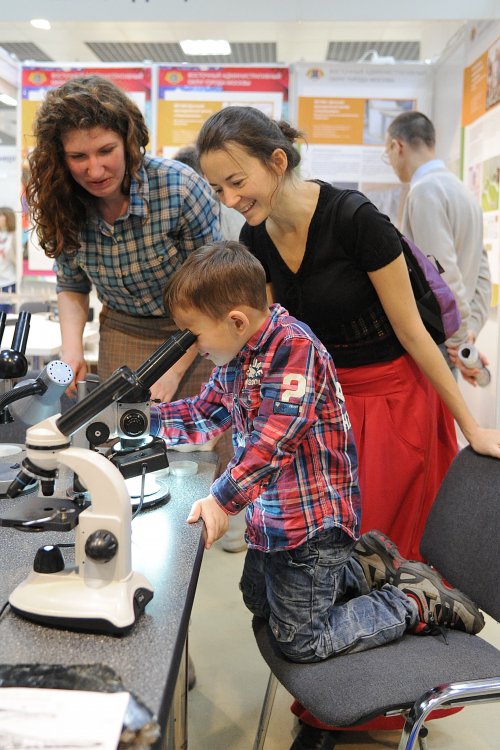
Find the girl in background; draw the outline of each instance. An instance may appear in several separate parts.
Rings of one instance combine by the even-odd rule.
[[[3,293],[14,293],[16,290],[16,245],[15,238],[16,220],[14,211],[10,208],[4,206],[0,208],[0,291]],[[13,311],[13,305],[9,304],[0,304],[0,311],[8,313]]]

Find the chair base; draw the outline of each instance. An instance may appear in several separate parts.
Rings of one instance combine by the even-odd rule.
[[[452,707],[465,706],[475,702],[494,702],[500,700],[500,677],[481,680],[474,680],[440,686],[429,691],[422,696],[408,712],[401,712],[407,716],[397,750],[414,750],[418,741],[419,750],[427,750],[427,741],[428,729],[424,726],[424,722],[431,712],[440,707]],[[263,750],[276,693],[279,682],[274,673],[270,673],[262,707],[257,731],[252,750]]]
[[[423,695],[414,705],[408,714],[399,743],[398,750],[413,750],[416,741],[420,736],[424,722],[430,712],[440,707],[449,707],[466,706],[476,702],[495,702],[500,700],[500,676],[496,678],[491,678],[483,680],[475,680],[453,683],[434,688]]]

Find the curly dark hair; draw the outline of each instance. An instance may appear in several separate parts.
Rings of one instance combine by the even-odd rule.
[[[103,77],[90,75],[72,78],[56,89],[49,91],[37,114],[34,127],[35,147],[28,157],[30,172],[26,189],[26,195],[31,218],[35,225],[39,242],[48,257],[57,258],[61,253],[74,254],[80,246],[79,235],[87,217],[92,197],[74,181],[65,162],[62,138],[70,130],[87,130],[96,127],[112,130],[123,138],[126,163],[125,179],[121,188],[125,196],[129,191],[131,178],[139,179],[138,171],[142,164],[149,135],[142,113],[132,100],[117,85]]]

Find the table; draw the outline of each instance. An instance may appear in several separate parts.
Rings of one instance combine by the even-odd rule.
[[[39,368],[52,359],[58,358],[62,344],[60,326],[59,322],[49,318],[49,312],[45,313],[35,313],[31,315],[30,324],[25,354],[28,359],[33,359],[33,368]],[[15,325],[18,315],[8,313],[6,326],[1,344],[3,349],[10,348]],[[88,347],[98,341],[98,322],[92,322],[85,325],[83,336],[84,347]]]
[[[102,663],[112,667],[121,678],[126,688],[134,693],[157,717],[162,733],[156,748],[163,750],[180,750],[187,747],[187,671],[186,667],[188,625],[203,554],[202,524],[188,525],[185,521],[193,501],[207,494],[214,477],[218,459],[213,452],[192,452],[188,458],[198,464],[198,474],[184,477],[169,475],[170,499],[165,505],[142,512],[132,521],[132,551],[133,569],[144,574],[154,586],[154,597],[130,634],[121,638],[99,634],[87,634],[41,626],[17,616],[8,609],[0,619],[0,662],[9,664],[28,663],[62,664],[66,665]],[[36,549],[45,544],[73,541],[73,534],[48,532],[28,533],[0,526],[0,606],[7,600],[11,592],[26,576],[31,568]],[[14,507],[17,501],[4,498],[0,500],[0,512]],[[170,451],[169,458],[171,465],[180,460],[186,460],[186,455]],[[64,557],[69,563],[69,559],[64,549]]]

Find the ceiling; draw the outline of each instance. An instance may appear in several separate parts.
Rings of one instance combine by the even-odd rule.
[[[381,56],[392,56],[397,60],[436,59],[468,19],[492,19],[500,17],[500,3],[496,0],[400,0],[357,0],[354,4],[341,0],[253,0],[249,2],[222,0],[57,0],[2,0],[0,27],[0,45],[20,60],[51,62],[141,62],[145,60],[166,63],[292,63],[298,61],[320,62],[329,59],[355,62],[375,49]],[[186,39],[228,39],[232,45],[232,55],[228,57],[186,57],[180,49],[179,40]],[[29,23],[30,18],[47,18],[53,26],[50,31],[35,29]]]
[[[327,60],[347,61],[369,60],[375,50],[381,56],[398,60],[437,60],[453,39],[463,33],[467,20],[500,18],[500,2],[496,0],[418,0],[357,0],[354,4],[341,0],[253,0],[249,3],[221,0],[45,0],[20,0],[16,3],[3,0],[0,27],[0,44],[12,60],[51,63],[98,63],[143,62],[210,64],[290,64],[300,61],[320,62]],[[227,39],[231,43],[232,55],[217,57],[187,57],[182,51],[178,41],[188,39]],[[1,144],[15,144],[16,120],[12,108],[0,103]],[[50,31],[35,29],[30,23],[30,18],[47,18],[52,26]],[[16,79],[2,82],[2,87],[8,94]]]
[[[332,59],[354,62],[374,48],[379,54],[392,56],[399,60],[432,59],[439,56],[450,39],[464,23],[465,19],[442,21],[373,21],[369,24],[364,22],[249,22],[244,24],[230,21],[205,23],[105,21],[96,22],[52,21],[52,29],[48,31],[35,30],[28,21],[10,23],[0,22],[0,46],[20,60],[52,62],[139,62],[143,61],[202,64],[207,63],[291,63],[302,60],[316,62]],[[232,55],[216,57],[184,56],[178,42],[185,38],[226,39],[231,42]]]

